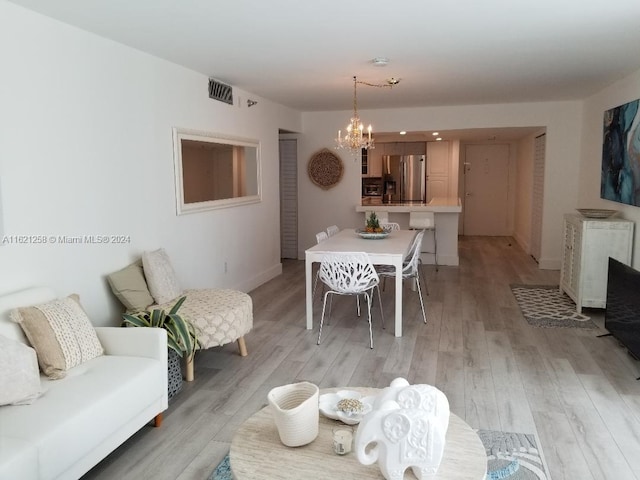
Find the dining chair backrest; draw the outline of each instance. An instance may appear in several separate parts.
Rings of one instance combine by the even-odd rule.
[[[330,225],[326,230],[328,236],[330,237],[334,235],[340,231],[339,227],[336,225]]]
[[[380,226],[386,231],[395,231],[400,230],[400,226],[398,223],[392,222],[386,222],[384,223],[380,222]]]
[[[323,231],[316,233],[316,237],[317,245],[328,238],[328,236],[327,232]]]
[[[411,246],[403,263],[403,275],[412,274],[417,273],[420,258],[421,250],[421,246],[423,238],[425,232],[426,231],[422,230],[417,233]]]
[[[342,294],[356,294],[364,292],[370,289],[379,283],[379,277],[367,253],[363,252],[342,252],[327,254],[323,257],[320,268],[319,273],[320,280],[323,282],[332,290]]]

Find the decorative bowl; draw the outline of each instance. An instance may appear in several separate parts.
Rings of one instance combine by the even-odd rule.
[[[359,423],[363,416],[371,411],[373,407],[374,396],[364,396],[360,393],[356,391],[346,390],[341,390],[335,393],[331,393],[320,395],[319,400],[319,410],[325,417],[340,421],[349,425],[354,425]],[[360,400],[363,404],[363,411],[359,413],[348,413],[337,410],[337,405],[339,401],[344,399],[353,399]]]
[[[618,212],[617,210],[601,209],[580,209],[575,209],[584,216],[588,218],[598,218],[602,219],[611,217]]]
[[[367,232],[367,231],[363,229],[359,229],[355,231],[361,238],[366,239],[383,239],[388,237],[389,235],[389,231],[377,232]]]

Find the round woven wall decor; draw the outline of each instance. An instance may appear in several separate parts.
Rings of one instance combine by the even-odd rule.
[[[340,181],[343,174],[344,168],[342,161],[336,154],[325,148],[314,154],[310,159],[308,165],[308,174],[312,182],[323,189],[329,189],[336,185]]]

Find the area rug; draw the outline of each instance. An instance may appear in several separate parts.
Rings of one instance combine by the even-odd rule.
[[[558,286],[546,285],[511,285],[511,289],[524,316],[528,323],[537,327],[556,327],[597,329],[598,327],[589,317],[576,311],[576,305],[564,292],[560,292]]]
[[[549,480],[549,476],[545,468],[538,450],[535,435],[518,433],[487,430],[476,430],[486,450],[488,463],[486,480]],[[227,454],[207,480],[233,480],[229,464],[229,457]]]
[[[485,430],[476,430],[486,450],[488,464],[486,480],[493,480],[505,479],[512,480],[549,480],[549,477],[537,447],[535,436],[530,434]]]

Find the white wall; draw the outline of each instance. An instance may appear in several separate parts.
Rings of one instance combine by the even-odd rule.
[[[545,196],[541,267],[560,269],[562,213],[575,209],[578,186],[578,169],[579,165],[582,104],[577,102],[558,102],[399,109],[373,110],[359,110],[360,116],[366,124],[371,123],[375,131],[388,132],[403,130],[411,131],[470,128],[544,126],[547,132],[547,146],[545,178]],[[348,121],[351,112],[346,110],[339,112],[308,112],[303,114],[303,134],[299,140],[299,257],[304,258],[304,250],[315,244],[315,233],[334,223],[343,228],[359,225],[362,215],[355,212],[355,207],[360,201],[360,164],[349,156],[339,151],[345,165],[345,171],[342,181],[335,187],[327,191],[319,189],[309,181],[306,169],[309,159],[313,153],[323,148],[333,149],[337,129]]]
[[[640,228],[640,207],[632,206],[606,200],[600,198],[600,188],[603,130],[603,115],[605,111],[615,107],[640,98],[640,69],[616,83],[604,89],[584,102],[584,117],[581,150],[581,158],[579,182],[579,192],[575,207],[582,208],[602,208],[619,210],[621,217],[634,221],[636,230],[634,237],[633,265],[636,269],[640,269],[640,232],[636,229]]]
[[[247,291],[281,272],[279,238],[278,127],[299,132],[301,124],[300,114],[234,88],[235,106],[208,99],[207,77],[0,0],[0,57],[2,61],[2,87],[0,91],[0,176],[2,180],[5,235],[57,236],[62,235],[127,235],[131,242],[105,245],[13,244],[0,247],[0,293],[37,285],[51,285],[61,296],[77,291],[94,324],[116,324],[119,320],[119,306],[107,287],[105,275],[126,265],[145,251],[163,246],[168,252],[184,287],[229,287]],[[172,137],[174,126],[260,140],[262,164],[263,203],[176,217]],[[245,106],[248,97],[259,101],[250,109]],[[223,273],[226,260],[229,273]]]

